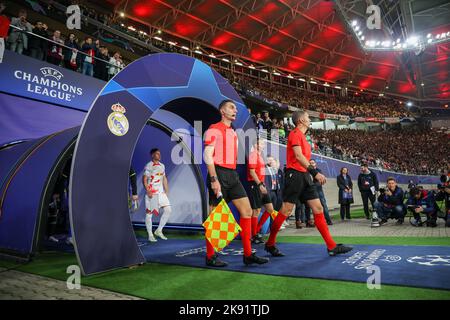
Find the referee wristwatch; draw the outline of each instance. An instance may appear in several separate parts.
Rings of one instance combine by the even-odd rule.
[[[211,176],[210,179],[211,182],[216,182],[217,181],[217,177],[215,176]]]
[[[310,164],[307,168],[307,171],[311,174],[313,178],[320,172],[311,165]]]

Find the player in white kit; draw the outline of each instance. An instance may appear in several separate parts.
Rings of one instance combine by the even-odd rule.
[[[165,166],[160,162],[161,156],[160,149],[155,148],[150,151],[150,153],[152,160],[144,167],[143,183],[146,190],[145,202],[146,208],[146,214],[145,223],[149,237],[149,241],[153,242],[157,241],[154,235],[164,240],[167,240],[162,231],[170,216],[171,212],[171,206],[167,195],[169,191],[168,186],[168,182],[165,173]],[[152,227],[152,215],[160,215],[160,209],[162,209],[162,215],[158,226],[153,236]]]

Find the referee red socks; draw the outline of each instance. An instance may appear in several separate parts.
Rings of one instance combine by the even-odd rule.
[[[251,221],[251,236],[254,237],[255,237],[258,231],[257,226],[258,228],[258,217],[256,217],[252,216]]]
[[[328,226],[327,224],[323,213],[318,213],[320,214],[314,214],[314,222],[316,227],[322,236],[326,244],[328,249],[331,250],[335,248],[336,247],[336,243],[335,242],[332,238],[329,232]]]
[[[271,229],[269,238],[267,242],[266,241],[266,246],[270,247],[275,245],[275,242],[277,234],[279,231],[284,221],[286,220],[287,216],[283,215],[284,214],[279,213],[273,222]]]
[[[244,256],[249,256],[252,254],[251,243],[252,223],[252,218],[245,218],[241,217],[240,220],[239,224],[242,230],[241,231],[240,236],[241,234],[242,243],[244,251]]]
[[[270,213],[267,211],[265,211],[261,217],[259,221],[256,229],[256,233],[258,233],[264,224],[270,216]]]
[[[212,257],[215,253],[215,251],[213,247],[209,241],[210,240],[206,239],[206,253],[207,259],[211,259]]]
[[[244,252],[244,256],[250,256],[252,253],[251,243],[252,225],[252,218],[242,218],[241,216],[239,224],[241,228],[242,229],[240,234],[241,236]],[[210,242],[206,239],[206,255],[209,260],[215,253],[214,249]]]

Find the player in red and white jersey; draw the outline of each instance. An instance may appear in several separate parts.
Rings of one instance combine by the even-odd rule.
[[[161,157],[161,153],[159,149],[155,148],[149,152],[153,160],[146,164],[143,177],[143,182],[146,192],[145,200],[146,210],[146,215],[145,222],[149,238],[149,241],[153,242],[157,241],[154,235],[164,240],[167,240],[162,231],[170,216],[171,212],[171,206],[167,195],[169,191],[167,178],[165,174],[165,168],[164,164],[160,162]],[[153,236],[152,227],[152,219],[153,215],[159,215],[161,209],[163,212],[158,226]]]

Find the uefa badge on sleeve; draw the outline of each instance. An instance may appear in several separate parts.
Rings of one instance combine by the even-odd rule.
[[[112,104],[111,108],[113,112],[108,116],[107,120],[107,124],[109,129],[114,135],[119,136],[123,136],[128,132],[129,126],[128,120],[125,115],[126,109],[119,103],[117,103],[113,105]]]

